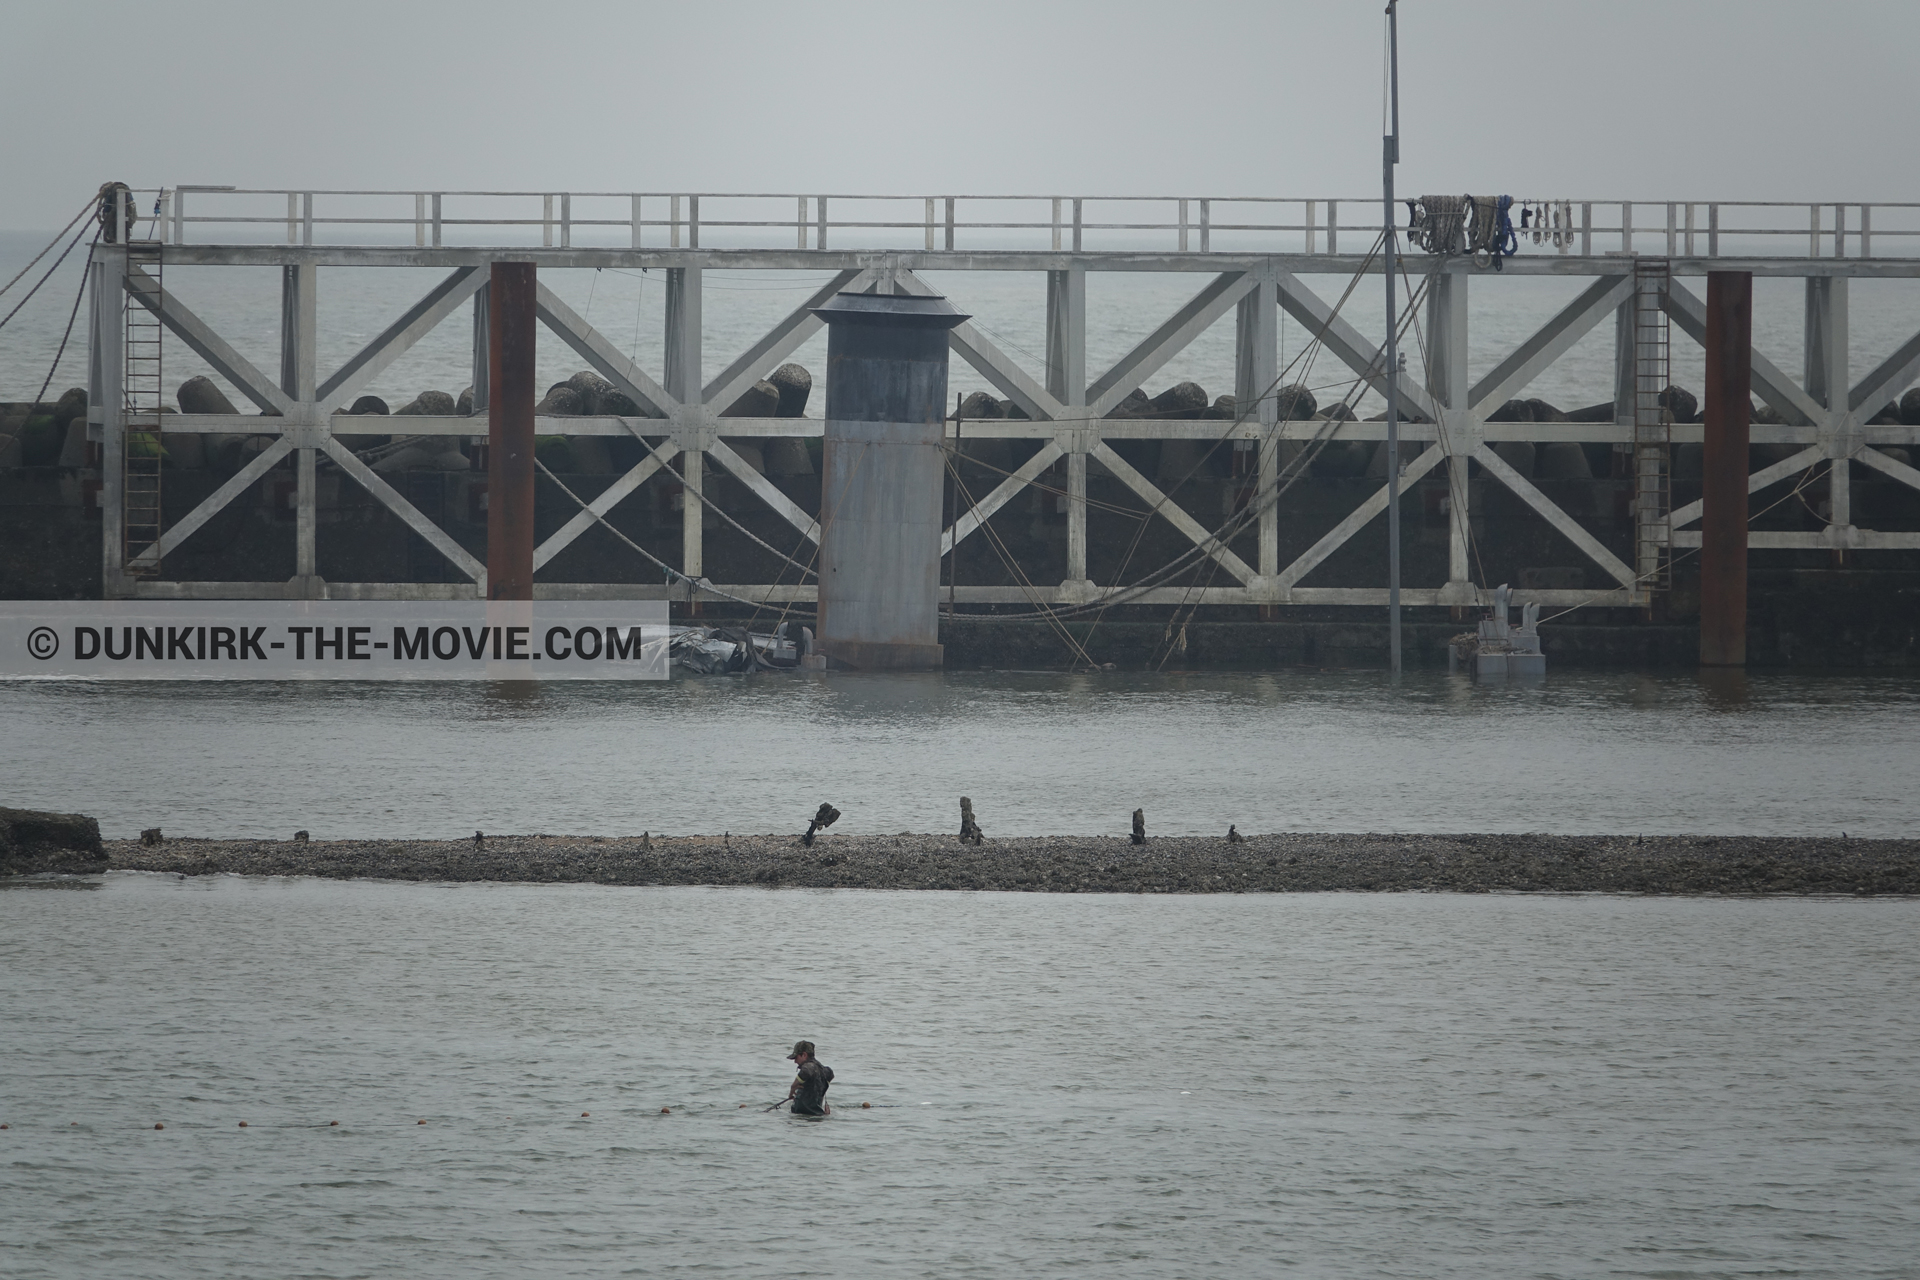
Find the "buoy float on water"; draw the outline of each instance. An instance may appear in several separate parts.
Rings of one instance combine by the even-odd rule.
[[[581,1118],[587,1118],[590,1116],[590,1112],[583,1111],[581,1114]]]
[[[663,1106],[660,1111],[661,1114],[669,1114],[672,1108]]]
[[[424,1126],[427,1122],[423,1119],[421,1119],[416,1122],[418,1126],[419,1125]]]
[[[243,1120],[243,1121],[238,1122],[238,1127],[243,1128],[249,1127],[247,1122]]]
[[[336,1120],[329,1122],[329,1127],[337,1127],[340,1123]]]
[[[870,1109],[872,1105],[870,1102],[863,1102],[861,1105],[862,1109]]]
[[[164,1129],[164,1123],[156,1123],[153,1127],[156,1131]]]

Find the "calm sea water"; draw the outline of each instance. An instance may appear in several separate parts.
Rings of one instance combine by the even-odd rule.
[[[15,1278],[695,1276],[1088,1277],[1914,1277],[1920,1157],[1915,903],[1333,895],[1186,898],[406,885],[111,875],[89,891],[0,890],[0,1195],[0,1272]],[[836,1071],[833,1118],[811,1122],[760,1111],[788,1082],[781,1054],[804,1035]]]
[[[1415,672],[1396,690],[1381,672],[1300,670],[1261,674],[979,673],[678,678],[667,684],[486,685],[0,682],[7,803],[96,814],[112,837],[159,825],[171,836],[464,837],[472,831],[607,834],[797,831],[822,799],[846,813],[837,831],[939,831],[957,825],[957,797],[970,795],[988,835],[1122,833],[1139,806],[1156,834],[1286,831],[1505,831],[1915,835],[1920,829],[1920,681],[1911,676],[1751,675],[1730,686],[1683,673],[1555,672],[1541,688],[1475,686],[1465,678]]]

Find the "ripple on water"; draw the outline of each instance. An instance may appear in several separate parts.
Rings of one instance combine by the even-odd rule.
[[[760,1273],[773,1264],[794,1275],[1271,1275],[1276,1267],[1334,1276],[1909,1275],[1919,1033],[1904,994],[1920,981],[1913,903],[1337,895],[1188,898],[720,891],[223,880],[196,888],[158,877],[108,875],[96,893],[0,895],[1,1118],[0,1271],[10,1276],[560,1275]],[[784,1049],[804,1034],[837,1070],[834,1119],[813,1123],[759,1109],[785,1089]]]
[[[687,679],[643,687],[566,684],[500,698],[487,686],[0,683],[0,738],[11,746],[9,784],[39,807],[96,813],[106,834],[129,837],[157,823],[170,835],[284,838],[303,828],[322,838],[444,838],[486,832],[607,834],[796,831],[823,797],[847,814],[836,829],[872,834],[954,828],[959,794],[972,796],[987,834],[1119,834],[1142,806],[1153,834],[1289,831],[1504,831],[1911,835],[1920,822],[1909,762],[1920,753],[1920,681],[1910,676],[1750,676],[1737,695],[1684,674],[1558,672],[1540,689],[1487,688],[1442,675],[1414,672],[1396,692],[1380,673],[1290,671],[1264,674],[995,674]],[[262,765],[284,772],[287,784],[262,786]]]

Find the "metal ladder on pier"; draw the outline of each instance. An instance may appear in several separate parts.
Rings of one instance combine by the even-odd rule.
[[[157,240],[129,240],[127,247],[128,271],[124,318],[123,418],[124,422],[122,531],[125,570],[128,575],[153,577],[161,571],[157,547],[162,532],[163,400],[161,299],[162,283],[162,243]],[[151,548],[156,552],[149,560],[137,559]]]
[[[1670,323],[1666,309],[1671,279],[1669,259],[1641,259],[1636,259],[1633,312],[1635,384],[1633,438],[1634,505],[1636,533],[1636,572],[1643,595],[1665,590],[1671,586],[1671,412],[1663,397],[1670,382]]]

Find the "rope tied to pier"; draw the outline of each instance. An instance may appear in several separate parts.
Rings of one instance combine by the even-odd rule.
[[[1036,611],[1032,615],[1046,622],[1069,649],[1090,667],[1097,666],[1083,645],[1064,626],[1057,615],[1058,611],[1041,598],[1038,591],[989,520],[982,520],[976,525],[1010,574],[1016,577],[1023,593]],[[946,460],[946,468],[960,494],[965,497],[971,510],[979,505],[955,465],[956,454],[949,448]],[[956,567],[958,542],[956,538],[954,555]],[[958,521],[956,508],[956,531]]]
[[[1066,607],[1045,606],[1027,615],[978,615],[983,622],[1014,622],[1041,619],[1057,625],[1060,620],[1094,611],[1096,627],[1108,607],[1136,599],[1175,576],[1190,563],[1196,576],[1201,563],[1211,562],[1217,572],[1218,562],[1206,553],[1210,545],[1224,546],[1279,501],[1280,497],[1302,476],[1351,415],[1350,404],[1363,388],[1386,371],[1378,369],[1350,381],[1342,405],[1347,415],[1328,417],[1289,466],[1278,470],[1272,486],[1262,486],[1248,502],[1207,539],[1129,587],[1117,589],[1086,605]],[[1304,360],[1309,372],[1332,318],[1273,381],[1260,398],[1270,397]],[[1432,279],[1429,275],[1417,288],[1408,283],[1409,302],[1398,327],[1403,335],[1411,325],[1418,335],[1418,305]],[[1331,312],[1338,317],[1371,261],[1381,253],[1384,237],[1377,240]],[[1119,572],[1125,575],[1145,527],[1141,522]],[[1244,408],[1215,445],[1227,440],[1248,415]],[[1277,436],[1282,426],[1277,422],[1266,432],[1269,443]],[[1192,600],[1193,583],[1190,579],[1180,607]],[[1171,621],[1162,642],[1173,643],[1175,630]],[[1198,474],[1198,463],[1173,488]],[[1082,641],[1069,640],[1070,646],[1085,652]],[[1400,259],[1400,270],[1405,278],[1405,262]]]
[[[604,514],[596,512],[557,476],[536,458],[535,466],[568,497],[590,514],[615,537],[666,573],[671,580],[697,590],[716,595],[739,604],[760,608],[766,602],[756,602],[727,592],[715,586],[706,578],[694,578],[668,564],[645,549],[607,520]]]
[[[40,261],[60,242],[61,238],[94,208],[94,201],[90,198],[66,225],[11,279],[4,286],[0,286],[0,297],[8,292]]]
[[[6,315],[0,318],[0,328],[4,328],[27,304],[57,271],[70,253],[86,235],[87,228],[82,227],[74,236],[51,266]],[[95,229],[95,241],[99,238],[99,230]],[[44,256],[45,249],[40,256]]]
[[[1043,620],[1054,626],[1069,649],[1074,650],[1081,661],[1094,665],[1083,644],[1058,624],[1065,618],[1095,613],[1095,627],[1107,608],[1141,596],[1190,567],[1196,575],[1202,562],[1214,560],[1209,551],[1226,548],[1229,541],[1274,504],[1306,471],[1325,445],[1337,434],[1343,418],[1329,417],[1298,456],[1278,473],[1272,486],[1261,486],[1249,502],[1213,534],[1132,586],[1103,594],[1099,599],[1081,605],[1062,608],[1042,601],[988,520],[979,524],[998,557],[1020,581],[1033,609],[1022,615],[980,615],[983,619],[995,621]],[[536,467],[583,510],[589,512],[619,540],[665,573],[668,579],[754,609],[755,617],[770,604],[769,600],[751,600],[716,588],[706,578],[697,579],[676,569],[638,544],[592,508],[536,458]],[[1325,339],[1327,327],[1336,319],[1368,266],[1380,253],[1385,237],[1376,240],[1360,270],[1356,272],[1325,325],[1273,382],[1238,413],[1215,443],[1215,448],[1230,438],[1262,401],[1271,399],[1295,367],[1305,361],[1308,369]],[[799,569],[803,583],[809,573],[817,577],[818,548],[805,564],[765,542],[716,505],[706,503],[721,519],[787,566]],[[1138,521],[1125,561],[1129,565],[1151,517],[1172,499],[1165,493],[1145,512],[1103,503],[1088,503]],[[640,436],[643,445],[658,459],[661,468],[698,501],[706,502],[704,496],[694,491],[657,446]],[[950,473],[963,493],[967,487],[957,468],[958,448],[943,443]],[[1372,378],[1364,376],[1351,381],[1341,404],[1350,413],[1350,401]],[[1261,447],[1270,446],[1282,428],[1278,421],[1267,432]],[[1173,488],[1191,479],[1204,462],[1204,457]],[[782,619],[795,610],[790,601],[781,611]],[[965,493],[970,506],[975,504],[972,493]],[[1041,491],[1053,491],[1051,486],[1039,485]],[[1409,314],[1415,309],[1410,299]]]
[[[1759,511],[1751,514],[1748,523],[1749,529],[1756,520],[1782,505],[1797,499],[1804,503],[1803,491],[1831,470],[1833,461],[1827,460],[1807,469],[1789,492]],[[1592,594],[1582,601],[1542,618],[1535,624],[1536,628],[1582,608],[1615,589],[1608,588]],[[1704,548],[1694,547],[1679,555],[1669,557],[1667,569],[1701,553]],[[1634,585],[1658,576],[1657,570],[1635,576]]]
[[[1195,573],[1214,548],[1225,548],[1306,473],[1314,459],[1335,436],[1345,419],[1329,416],[1289,466],[1278,469],[1273,484],[1260,486],[1250,500],[1215,530],[1169,562],[1129,586],[1114,589],[1083,605],[1050,606],[1025,614],[984,614],[975,616],[986,622],[1019,622],[1070,618],[1093,613],[1097,624],[1108,608],[1135,600],[1191,567]],[[1214,448],[1231,438],[1261,401],[1275,397],[1279,387],[1303,362],[1309,372],[1316,354],[1323,347],[1328,329],[1339,316],[1370,264],[1381,254],[1385,236],[1377,238],[1324,323],[1293,361],[1270,382],[1266,389],[1238,412],[1214,443]],[[1142,520],[1117,576],[1124,576],[1137,549],[1147,522]],[[1384,369],[1350,380],[1348,400],[1375,377],[1385,376]],[[1174,491],[1198,474],[1205,456],[1170,488]],[[1283,426],[1284,419],[1267,428],[1263,446],[1276,440]],[[1157,514],[1172,498],[1165,490],[1148,514]],[[1407,313],[1410,318],[1418,310],[1411,299]]]
[[[1193,583],[1190,579],[1187,591],[1169,619],[1161,642],[1167,646],[1155,670],[1162,670],[1176,650],[1184,652],[1186,645],[1186,627],[1197,615],[1200,602],[1193,599]],[[1324,427],[1311,442],[1312,452],[1302,451],[1283,485],[1277,482],[1271,498],[1263,497],[1257,507],[1250,501],[1247,508],[1261,515],[1268,505],[1277,505],[1279,499],[1333,437]],[[1402,339],[1412,326],[1425,359],[1425,340],[1419,337],[1418,319],[1420,306],[1432,277],[1428,276],[1416,287],[1407,281],[1408,301],[1395,329]],[[1332,431],[1337,432],[1339,422],[1351,419],[1353,405],[1366,385],[1366,378],[1356,378],[1350,384],[1340,403],[1341,414],[1328,414]],[[1307,358],[1309,373],[1313,359],[1325,332],[1314,339],[1296,359]],[[1208,574],[1202,592],[1211,587],[1220,567],[1219,560],[1210,557]],[[1339,301],[1342,308],[1360,279],[1357,273]],[[1398,256],[1403,281],[1407,280],[1403,258]],[[1241,522],[1240,529],[1244,529],[1254,516]],[[1186,621],[1180,619],[1181,609],[1186,609]],[[1395,264],[1388,262],[1383,269],[1392,270]],[[1440,436],[1441,446],[1445,447],[1444,433]]]
[[[96,227],[93,240],[90,244],[89,258],[82,272],[61,339],[42,384],[30,403],[28,420],[32,419],[31,409],[44,403],[44,398],[56,375],[70,340],[80,304],[84,298],[91,271],[91,248],[101,239],[101,230]],[[5,318],[0,320],[0,328],[24,307],[54,273],[86,232],[84,225],[60,256],[20,302]],[[73,221],[68,224],[69,228],[92,208],[92,201]],[[24,269],[7,287],[9,287],[26,273]],[[43,249],[40,255],[36,255],[35,261],[44,256],[47,250]],[[60,234],[64,235],[66,228]]]

